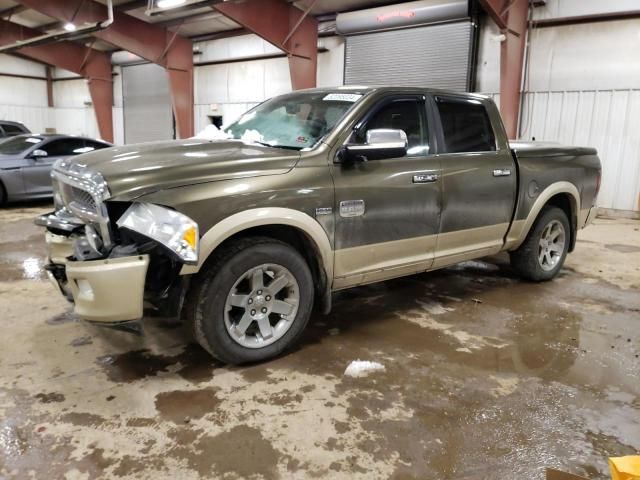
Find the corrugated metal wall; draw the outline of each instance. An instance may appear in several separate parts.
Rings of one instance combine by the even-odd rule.
[[[601,191],[598,198],[598,206],[602,208],[633,211],[640,211],[640,89],[629,89],[625,90],[596,90],[525,92],[521,126],[521,139],[528,140],[560,142],[564,144],[593,147],[597,149],[603,168],[603,175]],[[499,106],[499,94],[487,93],[492,98]]]
[[[624,210],[640,210],[640,89],[629,90],[601,90],[535,92],[527,93],[524,98],[524,106],[521,124],[521,138],[526,139],[556,141],[567,144],[597,147],[603,166],[603,177],[601,191],[598,200],[599,207]]]

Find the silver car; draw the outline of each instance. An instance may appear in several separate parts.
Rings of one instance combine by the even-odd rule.
[[[52,197],[52,184],[50,176],[51,167],[56,160],[113,146],[103,141],[75,136],[52,134],[27,134],[16,136],[0,142],[0,205],[13,201]]]

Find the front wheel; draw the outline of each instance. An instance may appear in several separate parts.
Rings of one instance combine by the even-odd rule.
[[[569,222],[565,213],[562,209],[552,206],[547,206],[542,211],[537,219],[523,244],[515,251],[511,253],[511,263],[515,270],[523,277],[529,280],[539,282],[553,279],[563,266],[568,251],[570,240],[570,229]]]
[[[306,326],[312,310],[314,292],[312,275],[306,261],[295,249],[284,243],[273,239],[253,237],[242,239],[219,252],[214,262],[194,279],[195,286],[187,301],[186,318],[198,342],[215,357],[227,363],[238,364],[261,361],[275,356],[294,344]]]

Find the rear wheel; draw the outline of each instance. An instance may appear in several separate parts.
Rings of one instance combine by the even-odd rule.
[[[0,181],[0,207],[4,207],[6,205],[7,201],[7,194],[3,184]]]
[[[552,206],[548,206],[543,209],[524,242],[517,250],[511,253],[511,264],[520,275],[527,279],[534,281],[545,281],[554,278],[563,266],[568,251],[570,240],[570,229],[569,222],[565,213],[562,209]]]
[[[314,292],[311,272],[303,257],[294,249],[286,244],[273,239],[252,237],[238,240],[234,245],[223,249],[211,265],[194,278],[194,288],[187,299],[186,318],[198,342],[215,357],[227,363],[238,364],[261,361],[275,356],[294,344],[306,326],[312,309]]]

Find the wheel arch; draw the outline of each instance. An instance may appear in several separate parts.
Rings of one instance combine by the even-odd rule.
[[[576,243],[578,220],[578,215],[580,211],[580,195],[575,185],[569,182],[564,181],[553,183],[543,190],[536,199],[531,208],[525,220],[514,223],[508,235],[506,244],[508,250],[515,250],[522,244],[527,237],[536,220],[545,206],[552,205],[562,209],[567,215],[570,225],[570,237],[569,252],[573,251]]]
[[[319,280],[320,298],[324,300],[323,310],[327,311],[330,307],[330,299],[330,294],[333,277],[333,252],[329,238],[320,224],[310,216],[304,213],[293,209],[274,207],[266,207],[247,210],[232,215],[217,223],[201,236],[199,260],[198,264],[193,266],[183,266],[181,274],[196,274],[210,257],[224,244],[236,238],[252,235],[267,236],[289,243],[301,253],[310,266],[315,278]]]
[[[4,206],[8,201],[8,193],[2,178],[0,178],[0,206]]]

